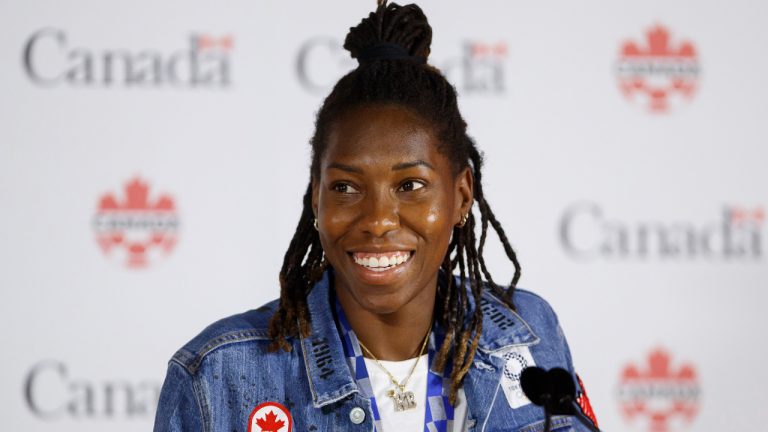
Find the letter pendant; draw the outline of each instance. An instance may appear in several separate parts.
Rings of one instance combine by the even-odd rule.
[[[416,406],[416,402],[414,393],[410,391],[391,390],[386,394],[393,399],[395,407],[395,411],[402,411],[415,408]]]

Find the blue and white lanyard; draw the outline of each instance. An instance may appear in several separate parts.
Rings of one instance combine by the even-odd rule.
[[[424,401],[425,407],[424,432],[449,432],[452,428],[454,417],[454,407],[450,404],[448,395],[450,390],[448,380],[444,380],[443,375],[434,373],[430,368],[436,354],[434,331],[429,336],[427,391],[427,401]],[[346,357],[354,375],[356,381],[363,394],[369,398],[374,418],[375,432],[384,432],[381,423],[381,419],[361,349],[355,334],[348,321],[337,299],[335,306],[341,329],[341,338]],[[446,370],[446,375],[450,376],[450,370]]]

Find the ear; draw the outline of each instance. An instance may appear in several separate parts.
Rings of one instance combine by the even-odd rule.
[[[319,217],[318,216],[319,189],[319,183],[317,179],[313,178],[312,177],[311,182],[312,193],[311,202],[312,210],[315,218]]]
[[[468,165],[459,173],[455,181],[456,203],[456,213],[454,224],[458,224],[461,220],[463,216],[467,214],[471,209],[473,202],[474,178],[470,167]]]

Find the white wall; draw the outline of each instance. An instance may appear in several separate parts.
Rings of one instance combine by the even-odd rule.
[[[3,348],[0,393],[3,431],[130,431],[151,429],[155,400],[171,353],[212,320],[260,305],[278,294],[277,273],[297,219],[308,174],[308,143],[316,109],[332,83],[354,64],[339,47],[346,32],[374,7],[374,1],[279,2],[275,1],[0,1],[0,331]],[[649,410],[665,410],[678,400],[689,414],[670,414],[659,431],[759,430],[768,420],[756,383],[768,381],[764,364],[768,269],[767,186],[768,88],[766,5],[760,2],[642,1],[465,2],[432,0],[420,2],[434,26],[433,63],[444,70],[457,88],[470,131],[486,154],[486,193],[523,261],[522,285],[547,297],[558,312],[602,427],[611,431],[651,431]],[[675,75],[692,94],[670,93],[666,111],[652,111],[647,94],[627,98],[619,87],[630,70],[660,70],[640,75],[640,84],[667,88]],[[122,244],[148,241],[146,231],[132,230],[107,254],[97,239],[122,222],[158,226],[160,246],[150,246],[143,268],[140,253],[131,259]],[[666,28],[675,54],[686,40],[694,55],[625,59],[621,54],[626,41],[645,51],[647,33],[659,25]],[[511,269],[498,247],[489,249],[496,279],[511,277]],[[126,186],[135,178],[134,203],[153,206],[153,211],[109,209],[124,204]],[[654,378],[649,378],[649,358],[655,359]],[[640,377],[626,377],[632,365]],[[631,400],[640,413],[630,415]]]

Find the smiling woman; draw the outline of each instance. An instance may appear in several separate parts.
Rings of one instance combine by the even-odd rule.
[[[437,152],[436,137],[412,112],[394,105],[360,107],[339,120],[328,137],[328,147],[321,161],[320,177],[313,180],[313,212],[317,215],[319,236],[328,262],[335,271],[336,295],[352,323],[374,317],[357,317],[358,313],[384,317],[391,313],[406,316],[428,316],[434,305],[437,273],[449,244],[453,228],[468,211],[472,201],[471,174],[467,168],[456,182],[447,158]],[[413,347],[401,347],[401,353],[380,353],[380,358],[395,360],[405,358],[414,351]],[[357,331],[359,339],[383,341],[390,338],[365,337]],[[387,349],[382,343],[371,343],[375,352]],[[425,332],[431,320],[424,319],[420,329]],[[393,338],[394,345],[403,344],[403,338]]]
[[[444,431],[479,430],[587,430],[568,416],[557,416],[550,422],[521,392],[520,374],[526,366],[563,367],[573,378],[585,411],[589,405],[575,376],[569,350],[553,310],[539,296],[514,288],[521,274],[516,256],[482,191],[482,156],[469,136],[458,108],[455,89],[438,70],[428,64],[432,32],[424,14],[418,6],[381,3],[376,10],[350,31],[344,45],[360,65],[341,79],[320,108],[312,141],[312,161],[303,211],[280,272],[281,298],[258,309],[215,322],[178,352],[171,360],[158,411],[155,431],[309,430]],[[494,228],[516,272],[509,286],[495,283],[486,265],[483,251],[489,228]]]

